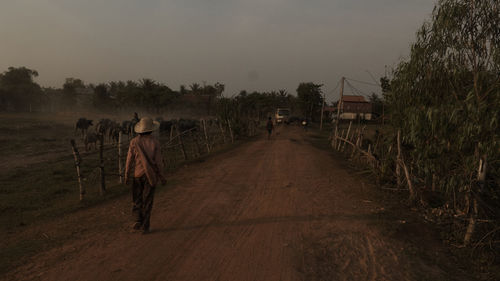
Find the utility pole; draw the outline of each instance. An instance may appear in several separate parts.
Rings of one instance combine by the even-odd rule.
[[[320,125],[320,130],[322,130],[323,120],[324,111],[325,101],[325,96],[326,96],[324,92],[323,94],[322,106],[321,110]]]
[[[343,95],[344,87],[344,83],[345,77],[342,77],[341,80],[340,94],[340,98],[337,104],[337,123],[339,122],[340,118],[340,112],[342,104]]]
[[[344,84],[345,77],[342,77],[341,79],[340,96],[339,100],[337,104],[337,119],[335,123],[335,141],[336,143],[336,138],[338,135],[338,127],[340,120],[340,113],[342,101],[343,96]]]

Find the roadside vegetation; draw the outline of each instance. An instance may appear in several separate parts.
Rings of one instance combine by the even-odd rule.
[[[462,230],[464,245],[472,244],[498,251],[500,236],[499,220],[500,216],[500,125],[500,12],[500,3],[496,1],[475,1],[441,0],[434,10],[432,20],[424,24],[417,33],[416,41],[412,46],[409,59],[399,64],[385,89],[385,98],[390,116],[390,125],[401,134],[404,151],[414,183],[420,187],[410,200],[417,200],[427,193],[443,200],[433,200],[443,212],[458,220],[453,226]]]
[[[390,76],[381,78],[385,114],[378,127],[366,127],[363,148],[367,151],[369,143],[377,163],[374,171],[380,184],[393,184],[396,191],[408,190],[407,200],[412,207],[419,207],[423,217],[441,227],[442,239],[449,242],[458,255],[463,255],[487,279],[497,280],[500,248],[500,32],[500,3],[496,1],[478,1],[442,0],[436,5],[430,21],[424,23],[417,33],[408,58],[399,63]],[[365,125],[352,126],[351,131],[356,131]],[[402,145],[398,156],[398,143]],[[343,123],[341,128],[347,128],[347,124]]]

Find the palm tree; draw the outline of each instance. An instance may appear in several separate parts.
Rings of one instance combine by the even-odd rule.
[[[286,97],[290,94],[284,89],[280,89],[278,92],[278,94],[282,97]]]
[[[200,84],[196,83],[194,83],[190,85],[191,93],[194,94],[199,94],[201,92],[201,88]]]

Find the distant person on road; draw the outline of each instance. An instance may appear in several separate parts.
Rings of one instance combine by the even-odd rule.
[[[271,135],[274,128],[274,124],[273,124],[271,116],[270,118],[269,116],[266,126],[268,133],[268,141],[271,137]]]
[[[132,210],[135,220],[132,228],[145,234],[149,233],[150,229],[150,220],[155,188],[158,183],[165,184],[166,182],[163,172],[164,167],[160,144],[156,138],[152,136],[152,132],[159,128],[159,123],[148,117],[144,117],[134,126],[134,130],[138,135],[130,141],[125,170],[125,181],[127,185],[130,180],[129,175],[133,169],[132,193],[133,205]]]

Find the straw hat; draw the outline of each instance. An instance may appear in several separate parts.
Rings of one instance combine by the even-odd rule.
[[[140,120],[134,127],[134,131],[137,133],[142,133],[151,132],[158,129],[159,127],[159,122],[155,121],[153,121],[153,119],[149,117],[144,117],[140,119]]]

